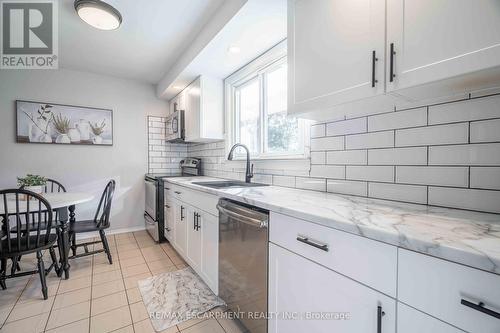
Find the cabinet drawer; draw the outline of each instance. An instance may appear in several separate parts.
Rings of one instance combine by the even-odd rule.
[[[271,212],[269,227],[270,231],[270,241],[338,272],[393,297],[396,297],[397,257],[397,248],[393,246],[316,224],[277,213]]]
[[[216,207],[218,200],[218,196],[214,195],[180,186],[175,184],[167,183],[165,191],[168,192],[169,196],[176,199],[186,203],[192,206],[209,213],[215,216],[218,216],[218,211]]]
[[[398,300],[453,325],[472,333],[500,333],[500,319],[462,304],[462,300],[477,304],[483,301],[485,309],[489,309],[500,313],[500,275],[486,272],[414,252],[400,249],[399,253],[398,276]]]
[[[463,333],[463,331],[456,328],[410,307],[398,302],[397,311],[397,332],[406,333],[420,333],[424,332],[447,333]]]

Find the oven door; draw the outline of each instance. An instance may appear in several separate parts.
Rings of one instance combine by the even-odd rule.
[[[157,182],[154,180],[146,178],[145,183],[145,211],[149,216],[155,220],[157,219],[157,214],[156,210],[157,202]]]

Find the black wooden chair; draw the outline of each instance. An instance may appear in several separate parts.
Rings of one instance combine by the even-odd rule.
[[[45,186],[43,188],[44,193],[56,193],[67,192],[65,186],[59,182],[53,179],[47,179]],[[53,215],[54,226],[58,237],[58,242],[60,242],[62,238],[61,233],[59,226],[59,216],[57,210]],[[17,258],[13,258],[13,267],[17,267],[16,268],[19,272],[21,269],[19,262],[21,259],[21,257]],[[17,233],[16,226],[12,230],[13,233]],[[61,244],[57,244],[54,248],[61,248]],[[24,186],[21,186],[20,189],[24,189]]]
[[[47,291],[46,276],[54,267],[57,273],[59,269],[57,262],[54,246],[57,240],[57,235],[52,233],[53,223],[53,215],[52,208],[47,200],[41,196],[30,191],[19,189],[9,189],[0,191],[0,205],[3,209],[0,212],[0,216],[3,236],[0,240],[0,285],[2,289],[6,289],[6,279],[38,273],[41,279],[42,291],[44,299],[48,298]],[[25,272],[16,273],[15,263],[18,260],[13,260],[13,265],[11,273],[7,276],[7,260],[17,258],[31,253],[36,253],[38,265],[37,270]],[[49,268],[45,269],[43,258],[43,250],[49,250],[52,262]],[[15,234],[11,229],[16,228]]]
[[[70,259],[91,255],[103,252],[107,254],[109,263],[112,264],[112,257],[104,230],[110,227],[110,220],[109,222],[112,201],[115,188],[115,181],[111,180],[107,185],[102,195],[96,212],[93,220],[78,221],[70,222],[69,231],[69,236],[72,243],[71,247],[73,254]],[[94,241],[77,244],[76,241],[76,234],[91,232],[95,232],[98,231],[101,239],[100,241]],[[99,243],[103,243],[103,249],[89,251],[88,246]],[[84,247],[84,253],[78,254],[76,253],[78,247]]]

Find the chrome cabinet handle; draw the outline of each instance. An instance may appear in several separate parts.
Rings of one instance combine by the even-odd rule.
[[[376,71],[376,61],[378,61],[378,59],[376,56],[376,52],[374,49],[372,52],[372,73],[371,86],[374,87],[375,87],[376,83],[378,83],[378,81],[376,78],[375,69]]]
[[[167,227],[166,230],[168,232],[172,231],[171,230],[171,229]]]
[[[170,188],[166,187],[165,188],[166,190],[170,190]]]
[[[179,191],[174,191],[174,193],[179,195],[182,193]]]
[[[183,216],[184,208],[182,205],[181,208],[180,217],[181,221],[184,220],[184,214]]]
[[[166,209],[167,208],[172,208],[167,204],[165,204]]]
[[[327,252],[329,251],[329,247],[328,244],[325,244],[311,239],[305,236],[299,235],[298,235],[296,239],[298,241],[308,245],[312,246],[321,250]]]
[[[466,299],[461,299],[461,304],[488,315],[498,319],[500,319],[500,313],[492,310],[485,307],[485,304],[482,302],[476,303],[478,304],[465,300]]]

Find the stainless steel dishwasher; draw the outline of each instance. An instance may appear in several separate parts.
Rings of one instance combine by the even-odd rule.
[[[219,296],[226,302],[228,309],[234,313],[244,327],[252,333],[267,333],[267,300],[268,228],[269,212],[252,206],[225,199],[220,199],[217,207],[219,211]]]

